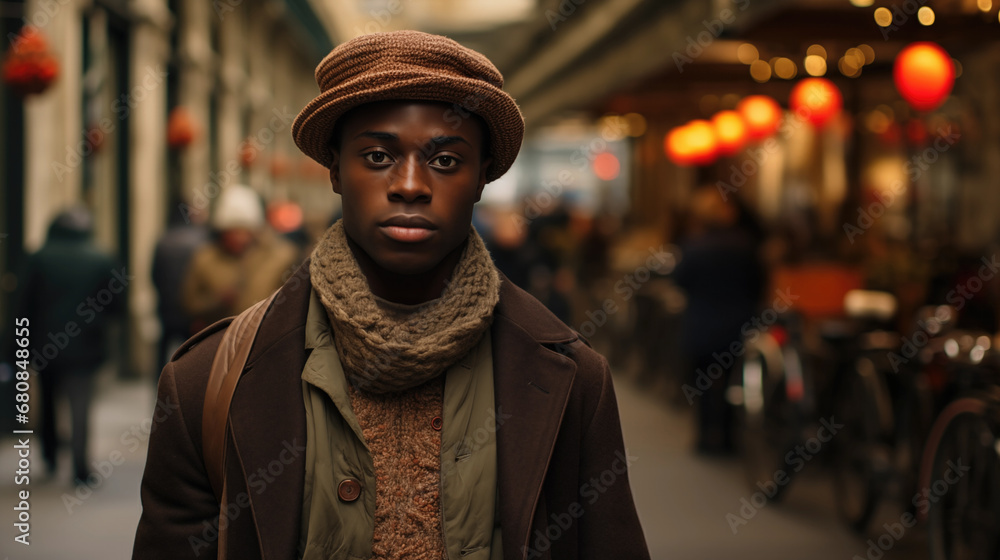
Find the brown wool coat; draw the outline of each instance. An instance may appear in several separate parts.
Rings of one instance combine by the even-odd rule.
[[[498,476],[504,559],[649,559],[624,466],[625,457],[617,406],[607,362],[536,300],[504,278],[492,328],[495,403],[503,420],[497,429]],[[300,376],[307,357],[304,347],[304,326],[310,291],[308,261],[285,283],[265,318],[232,403],[226,467],[230,560],[283,560],[296,558],[303,498],[306,427]],[[201,430],[202,410],[208,371],[223,331],[204,331],[190,340],[164,369],[158,388],[159,421],[153,425],[141,491],[143,510],[134,544],[133,560],[171,560],[216,557],[218,509],[203,463]]]

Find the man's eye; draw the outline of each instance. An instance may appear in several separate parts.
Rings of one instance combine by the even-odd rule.
[[[370,152],[365,155],[366,160],[371,163],[378,164],[388,163],[389,159],[387,154],[383,152]]]
[[[443,155],[437,157],[432,160],[432,164],[438,167],[448,168],[453,167],[458,164],[457,158],[451,156]]]

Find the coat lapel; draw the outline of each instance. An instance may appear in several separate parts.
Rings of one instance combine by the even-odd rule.
[[[307,260],[282,288],[262,324],[242,378],[235,393],[230,415],[231,427],[240,463],[247,482],[247,490],[264,560],[296,557],[304,487],[306,424],[301,385],[301,374],[308,355],[304,345],[304,328],[310,290]]]
[[[497,411],[498,478],[504,554],[506,558],[522,558],[530,535],[531,524],[574,379],[576,364],[572,360],[544,346],[569,343],[577,339],[575,334],[527,294],[503,278],[500,299],[492,327],[493,341],[495,399]]]

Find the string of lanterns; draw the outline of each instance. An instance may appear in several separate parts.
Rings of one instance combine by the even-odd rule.
[[[775,99],[762,95],[751,95],[740,101],[735,110],[724,110],[717,113],[709,120],[696,119],[670,130],[664,140],[664,151],[670,160],[679,166],[699,166],[710,165],[719,157],[736,156],[749,142],[758,142],[771,136],[780,128],[784,113]],[[920,42],[909,45],[901,51],[894,61],[893,76],[896,88],[904,100],[916,111],[927,112],[938,109],[951,92],[955,79],[954,62],[943,48],[932,42]],[[793,114],[819,129],[832,122],[843,110],[843,96],[835,84],[826,78],[810,77],[799,81],[792,89],[788,102],[789,109]]]

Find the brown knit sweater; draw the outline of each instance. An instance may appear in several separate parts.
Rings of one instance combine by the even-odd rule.
[[[439,560],[445,556],[439,497],[441,432],[433,427],[433,419],[442,417],[444,376],[440,376],[427,383],[401,392],[378,394],[351,388],[351,404],[372,455],[376,477],[375,527],[372,559],[388,559]]]

